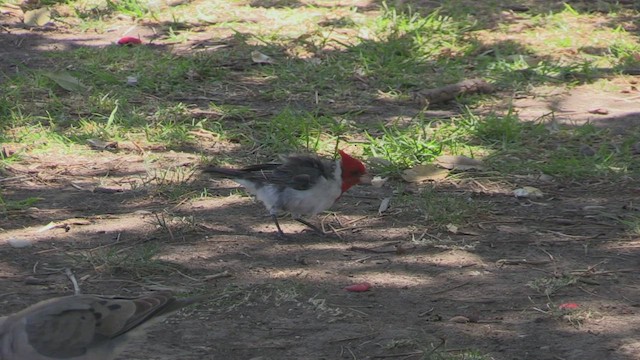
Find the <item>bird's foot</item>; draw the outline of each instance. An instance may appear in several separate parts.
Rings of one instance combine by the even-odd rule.
[[[323,236],[327,236],[327,233],[313,224],[303,219],[299,218],[295,218],[293,219],[305,225],[316,233]]]
[[[290,237],[286,234],[280,229],[278,229],[278,230],[275,234],[278,239],[283,240],[288,240],[289,238]]]

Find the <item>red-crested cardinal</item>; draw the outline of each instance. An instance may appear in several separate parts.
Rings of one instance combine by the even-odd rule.
[[[203,171],[207,173],[211,173],[223,178],[228,178],[242,185],[252,194],[265,205],[274,221],[280,236],[284,235],[277,218],[278,213],[282,211],[291,213],[292,218],[321,233],[317,227],[303,219],[302,216],[313,216],[331,207],[336,200],[346,191],[353,186],[362,183],[370,183],[371,179],[363,163],[340,150],[340,157],[334,161],[311,155],[294,155],[284,158],[282,163],[270,163],[253,165],[238,169],[207,167]]]

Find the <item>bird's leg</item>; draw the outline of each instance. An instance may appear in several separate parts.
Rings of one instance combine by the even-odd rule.
[[[297,218],[297,217],[293,219],[307,226],[316,232],[323,235],[327,235],[322,230],[313,224],[301,218]]]
[[[283,237],[285,237],[285,235],[283,231],[282,231],[280,226],[278,220],[277,214],[271,214],[272,219],[273,219],[278,231],[278,236]]]

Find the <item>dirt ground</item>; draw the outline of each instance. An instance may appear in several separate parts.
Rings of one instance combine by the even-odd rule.
[[[96,151],[82,155],[39,153],[12,164],[0,177],[0,184],[5,200],[40,199],[33,207],[0,216],[0,314],[7,314],[44,299],[74,292],[64,269],[71,269],[84,293],[129,295],[156,289],[212,293],[212,300],[185,310],[151,329],[146,340],[130,349],[121,359],[438,359],[473,351],[493,359],[640,359],[640,238],[630,235],[622,220],[639,214],[640,183],[633,178],[616,182],[569,183],[521,178],[496,180],[484,179],[424,184],[439,196],[461,196],[488,209],[472,225],[454,233],[436,229],[418,211],[392,199],[390,211],[378,216],[379,200],[392,195],[393,183],[381,188],[358,186],[340,199],[333,209],[337,215],[311,219],[341,231],[324,238],[287,219],[282,220],[283,229],[292,235],[287,240],[278,239],[262,205],[236,194],[233,184],[194,176],[188,184],[195,194],[206,188],[217,197],[178,203],[166,202],[171,186],[145,183],[154,170],[193,165],[201,158],[195,153],[155,151],[158,160],[150,164],[135,148],[123,147],[116,151]],[[514,103],[524,118],[535,118],[554,105],[568,112],[557,120],[571,122],[591,120],[602,126],[630,127],[638,117],[637,108],[622,100],[622,94],[578,88],[555,97],[552,106],[539,97]],[[44,40],[49,47],[77,37],[59,30],[38,34],[16,27],[0,38],[3,57],[35,67],[46,66],[37,43]],[[511,191],[519,186],[534,186],[542,190],[545,197],[533,201],[514,198]],[[362,282],[372,284],[370,292],[346,292],[344,286]],[[92,34],[91,45],[110,44],[112,34]],[[599,98],[597,106],[616,110],[608,115],[591,115],[594,97]],[[225,151],[203,141],[202,147],[211,155]],[[20,36],[24,46],[9,46]],[[29,242],[29,247],[13,247],[16,242]],[[140,249],[155,253],[151,260]],[[562,308],[575,302],[577,309]]]

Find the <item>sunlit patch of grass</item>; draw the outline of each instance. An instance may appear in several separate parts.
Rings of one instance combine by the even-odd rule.
[[[418,115],[408,124],[393,123],[381,125],[379,130],[368,130],[364,134],[367,141],[363,146],[365,155],[376,157],[385,160],[377,171],[387,174],[398,174],[403,170],[419,164],[424,164],[432,162],[439,155],[447,154],[472,156],[484,154],[486,150],[471,142],[473,134],[472,127],[468,125],[468,121],[462,117],[444,121],[430,120]]]
[[[466,125],[470,127],[471,132],[484,143],[502,148],[506,148],[508,145],[519,141],[524,134],[525,124],[523,124],[515,114],[509,113],[505,115],[490,114],[481,118],[468,112],[468,122]]]
[[[333,153],[339,137],[349,129],[348,122],[325,116],[318,116],[305,111],[296,111],[285,107],[284,110],[267,120],[254,122],[248,130],[250,135],[249,141],[259,144],[272,153],[283,153],[301,151],[307,151]]]
[[[137,18],[142,18],[146,15],[152,11],[149,5],[153,2],[148,1],[136,0],[107,0],[108,7],[114,11],[122,14],[131,16]]]
[[[611,136],[606,129],[599,129],[589,124],[577,127],[561,126],[554,130],[552,126],[547,126],[543,123],[523,122],[512,112],[503,115],[493,114],[479,116],[469,113],[456,122],[471,135],[467,140],[487,149],[488,155],[485,160],[491,167],[505,174],[521,174],[542,173],[565,179],[585,179],[597,177],[607,177],[614,178],[638,172],[631,155],[630,146],[638,136],[632,132],[621,138],[616,139],[617,144],[611,143]],[[587,146],[593,149],[593,154],[584,154],[583,148]]]
[[[421,164],[430,162],[436,157],[442,153],[443,144],[429,132],[427,126],[417,126],[413,125],[403,129],[396,126],[389,127],[383,126],[378,133],[370,132],[365,133],[368,142],[365,146],[365,154],[386,160],[390,163],[381,171],[388,172],[398,172],[402,169],[405,169],[417,164]]]
[[[376,98],[380,92],[391,98],[408,98],[408,91],[417,88],[423,88],[426,81],[436,85],[459,80],[465,76],[465,63],[456,59],[471,52],[476,43],[468,40],[465,36],[472,28],[470,24],[455,21],[435,11],[424,16],[418,13],[402,12],[390,7],[385,7],[382,15],[364,23],[358,23],[354,30],[359,30],[360,36],[340,36],[322,29],[311,29],[303,36],[294,39],[261,37],[262,43],[269,45],[262,51],[271,55],[269,47],[285,43],[289,53],[305,55],[306,61],[296,57],[279,58],[277,63],[271,66],[255,69],[255,75],[270,79],[273,86],[262,94],[269,99],[295,101],[319,101],[320,106],[326,103],[356,97],[366,100]],[[368,91],[359,91],[353,88],[354,81],[362,87],[372,89]]]
[[[467,40],[464,35],[471,30],[473,25],[462,21],[456,21],[436,11],[423,16],[419,13],[407,12],[399,12],[395,8],[385,7],[383,15],[375,19],[370,28],[374,35],[349,48],[349,52],[356,55],[358,69],[362,75],[373,78],[382,90],[392,89],[399,90],[417,87],[421,88],[425,80],[429,79],[434,86],[459,80],[463,75],[463,64],[456,59],[465,55],[474,49],[475,43]],[[441,68],[442,72],[434,74],[434,67]]]
[[[2,189],[0,189],[0,212],[3,216],[7,216],[12,212],[25,210],[33,206],[39,202],[44,199],[37,197],[28,197],[24,199],[19,200],[7,199],[2,195]]]
[[[142,91],[165,96],[170,96],[173,92],[188,89],[192,86],[190,79],[195,78],[204,81],[217,79],[224,74],[225,70],[217,66],[214,58],[202,55],[186,56],[177,56],[169,52],[159,50],[144,46],[132,47],[125,47],[111,46],[101,49],[79,48],[70,53],[59,53],[52,55],[74,65],[75,73],[83,82],[91,85],[104,94],[115,91],[124,98],[138,94]],[[127,86],[127,77],[133,77],[138,82],[133,86]]]
[[[612,145],[610,136],[606,130],[598,129],[589,124],[578,127],[562,127],[555,131],[542,123],[522,122],[515,113],[479,115],[467,112],[445,124],[423,123],[415,122],[406,126],[386,126],[377,132],[367,131],[367,142],[364,147],[365,154],[386,160],[387,164],[378,169],[383,173],[393,174],[417,164],[429,163],[440,154],[485,155],[485,161],[489,166],[505,175],[512,174],[536,174],[543,173],[560,178],[573,179],[585,179],[604,176],[614,178],[622,175],[637,173],[640,169],[635,168],[630,148],[638,135],[631,132],[621,139],[617,139],[618,145]],[[589,156],[581,153],[581,149],[589,144],[594,150],[594,154]]]

